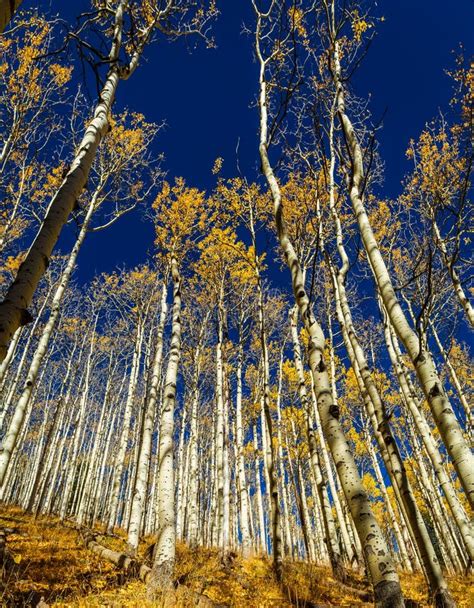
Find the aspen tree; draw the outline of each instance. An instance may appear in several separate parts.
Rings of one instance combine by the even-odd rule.
[[[369,431],[365,428],[366,435],[365,440],[366,445],[371,458],[374,470],[378,484],[384,497],[384,501],[391,521],[401,557],[402,568],[408,572],[413,572],[413,570],[409,557],[405,542],[398,525],[397,519],[393,509],[380,466],[377,459],[377,456],[373,447]]]
[[[102,144],[105,149],[98,152],[99,160],[97,168],[93,167],[97,172],[96,187],[87,205],[81,227],[54,295],[48,320],[44,328],[27,376],[24,389],[15,409],[15,413],[0,453],[0,486],[2,483],[11,453],[24,418],[24,413],[30,399],[42,361],[47,351],[49,341],[60,314],[63,298],[75,266],[77,258],[89,230],[92,218],[108,199],[116,200],[121,199],[108,218],[107,225],[109,226],[128,210],[127,205],[133,199],[133,207],[149,192],[147,187],[131,187],[122,183],[145,167],[144,152],[156,133],[156,127],[135,116],[130,129],[123,118],[118,120],[113,135],[106,137]],[[111,181],[113,181],[114,193],[110,195]]]
[[[60,516],[63,521],[66,517],[70,508],[73,496],[74,487],[74,483],[77,479],[77,474],[80,473],[80,465],[78,462],[78,457],[80,449],[83,430],[83,426],[85,423],[87,403],[90,386],[90,380],[94,357],[97,337],[96,330],[99,316],[99,312],[95,311],[93,324],[89,333],[90,337],[90,344],[87,352],[82,391],[79,407],[73,417],[73,424],[72,428],[73,434],[71,444],[68,453],[68,468],[65,479],[63,493],[61,499]]]
[[[16,332],[10,345],[8,350],[7,355],[4,360],[0,366],[0,393],[2,392],[10,365],[16,353],[18,344],[23,332],[23,328],[20,327]]]
[[[174,422],[178,369],[181,353],[181,267],[198,239],[208,218],[208,211],[203,209],[204,194],[196,189],[185,188],[184,180],[178,178],[173,188],[166,184],[154,203],[156,236],[155,242],[158,252],[162,256],[173,281],[173,297],[172,328],[170,352],[163,390],[163,405],[160,420],[159,457],[158,466],[158,538],[155,549],[152,574],[148,589],[151,596],[155,594],[158,587],[170,588],[174,568],[176,536],[173,444]],[[180,461],[185,457],[181,452]]]
[[[383,307],[384,321],[384,334],[388,352],[398,378],[403,398],[409,410],[429,457],[439,483],[442,489],[467,549],[471,563],[473,559],[473,551],[474,547],[472,526],[467,517],[443,465],[442,459],[429,426],[416,402],[416,397],[408,379],[401,353],[398,347],[398,340],[394,330],[391,326],[388,315]]]
[[[348,190],[371,270],[392,323],[407,351],[415,367],[419,381],[424,391],[438,428],[458,474],[471,506],[474,495],[474,459],[450,405],[435,367],[431,354],[427,348],[420,350],[420,341],[410,325],[396,295],[388,270],[379,248],[364,205],[363,193],[364,171],[362,150],[353,125],[346,111],[345,92],[342,77],[340,58],[340,45],[336,28],[336,3],[324,1],[328,16],[328,23],[331,51],[332,74],[337,97],[336,111],[346,142],[351,161],[351,174],[348,183]]]
[[[243,428],[242,403],[242,371],[244,355],[244,346],[246,339],[244,331],[245,317],[244,304],[242,304],[239,311],[238,327],[239,329],[239,338],[237,358],[236,381],[236,402],[235,406],[236,426],[237,458],[238,462],[237,469],[238,481],[237,479],[239,500],[240,531],[242,538],[242,552],[245,557],[249,555],[251,547],[251,540],[249,527],[248,498],[247,481],[246,477],[244,449]]]
[[[181,347],[181,279],[176,258],[172,255],[170,263],[173,287],[172,332],[169,357],[164,386],[163,404],[160,421],[159,460],[159,474],[158,481],[160,486],[158,508],[158,536],[154,554],[153,566],[147,586],[148,593],[152,598],[156,593],[158,588],[169,590],[172,586],[172,582],[175,560],[175,545],[176,541],[175,518],[174,491],[173,447],[174,413],[176,394],[176,386]]]
[[[7,392],[3,396],[2,411],[0,411],[0,430],[3,436],[5,429],[5,419],[9,413],[9,410],[16,394],[17,388],[21,380],[24,369],[28,362],[28,356],[30,353],[30,348],[34,343],[36,333],[44,312],[50,303],[49,299],[53,293],[54,289],[57,288],[57,283],[53,277],[47,277],[50,279],[47,289],[47,295],[43,297],[40,305],[38,309],[37,317],[30,328],[23,346],[23,351],[20,359],[18,363],[16,371]]]
[[[283,509],[283,518],[286,544],[283,548],[287,553],[291,555],[293,548],[293,543],[289,518],[290,518],[289,509],[289,501],[287,495],[288,489],[285,482],[285,469],[283,448],[283,444],[281,410],[281,400],[283,373],[284,352],[286,344],[286,340],[282,345],[280,353],[280,357],[278,375],[278,382],[276,402],[277,422],[278,459],[278,475],[279,475]]]
[[[142,514],[144,508],[146,496],[146,486],[152,441],[153,424],[157,411],[159,382],[162,370],[164,328],[167,315],[167,287],[168,277],[164,276],[162,288],[159,320],[156,332],[155,351],[149,384],[146,407],[140,440],[137,476],[133,493],[130,522],[128,530],[128,545],[132,552],[136,553],[138,546]]]
[[[474,431],[474,415],[468,402],[467,395],[465,394],[457,372],[448,353],[442,343],[437,330],[433,322],[429,319],[429,325],[436,344],[448,370],[452,382],[465,413],[469,433]]]
[[[188,482],[189,511],[188,522],[188,541],[192,547],[198,545],[200,538],[200,532],[198,523],[199,507],[199,490],[198,486],[199,464],[199,452],[198,448],[199,434],[199,426],[198,421],[200,394],[200,376],[203,364],[204,335],[207,330],[210,314],[208,311],[204,317],[203,322],[199,330],[195,347],[192,351],[192,358],[194,361],[194,369],[191,390],[192,397],[189,446],[190,460]]]
[[[5,358],[9,343],[18,327],[29,322],[30,316],[28,309],[39,281],[48,266],[50,256],[59,236],[86,184],[98,146],[110,127],[110,115],[117,90],[120,81],[129,79],[136,69],[145,48],[158,30],[174,37],[199,31],[205,38],[204,25],[217,14],[212,2],[207,10],[187,0],[168,0],[161,9],[155,3],[145,2],[138,5],[129,5],[128,0],[119,0],[115,6],[99,6],[99,19],[103,20],[105,27],[110,27],[112,35],[107,56],[104,61],[109,67],[97,102],[94,108],[92,119],[88,125],[68,172],[51,201],[41,226],[30,248],[17,273],[15,281],[11,284],[0,307],[0,362]],[[127,51],[131,51],[124,62],[120,60]],[[111,25],[108,18],[112,13],[113,17]],[[127,29],[128,19],[131,25]]]
[[[113,468],[113,486],[109,508],[108,530],[112,531],[117,522],[119,511],[120,496],[123,489],[122,484],[132,416],[132,412],[135,400],[140,372],[142,367],[146,326],[155,303],[154,298],[150,296],[156,284],[156,278],[153,272],[148,267],[142,267],[134,270],[120,280],[115,274],[105,278],[112,291],[111,297],[115,298],[119,308],[125,308],[134,323],[133,352],[122,425],[117,452],[115,456],[115,464]]]
[[[342,266],[335,270],[329,257],[328,262],[334,287],[337,315],[348,353],[363,395],[368,414],[373,424],[375,435],[393,484],[397,486],[401,500],[402,499],[423,560],[424,568],[427,575],[430,592],[435,599],[436,605],[445,606],[453,605],[451,598],[427,530],[413,495],[397,445],[389,423],[386,408],[375,383],[363,349],[354,327],[345,285],[349,266],[349,259],[344,244],[341,224],[335,204],[334,165],[333,120],[331,116],[330,137],[330,146],[329,205],[336,233],[337,247]],[[325,240],[321,236],[322,248]]]
[[[2,394],[2,411],[0,411],[0,429],[3,437],[4,429],[4,424],[5,418],[8,414],[10,405],[13,399],[24,368],[28,360],[29,348],[33,340],[43,312],[46,308],[48,303],[47,299],[45,298],[42,303],[37,316],[31,327],[30,326],[28,336],[23,346],[23,351],[12,379],[7,393]],[[51,292],[54,285],[50,285]]]
[[[267,39],[262,30],[270,18],[278,18],[271,14],[275,7],[275,3],[271,3],[267,12],[261,11],[253,1],[256,16],[255,47],[259,65],[259,86],[260,134],[259,149],[262,169],[270,189],[274,205],[275,224],[279,241],[292,276],[293,291],[300,315],[310,338],[308,353],[310,368],[313,377],[321,419],[325,435],[340,473],[342,486],[361,540],[374,588],[376,606],[404,606],[399,580],[382,533],[373,515],[367,495],[362,486],[356,465],[350,452],[339,422],[339,408],[332,403],[331,389],[326,365],[324,361],[324,335],[312,312],[300,267],[294,248],[288,237],[283,216],[283,206],[280,187],[269,160],[268,151],[269,146],[268,119],[269,107],[268,76],[269,66],[285,49],[286,44],[292,36],[291,30],[276,42],[276,47],[264,56]]]
[[[129,546],[134,553],[138,549],[139,533],[145,502],[145,494],[151,446],[153,419],[156,407],[158,382],[161,374],[164,326],[167,310],[167,283],[172,263],[176,267],[174,272],[179,274],[179,268],[184,262],[206,221],[207,213],[203,208],[204,194],[195,189],[187,189],[183,180],[177,179],[173,188],[166,183],[153,204],[156,235],[155,243],[158,256],[162,257],[161,265],[164,271],[160,318],[155,349],[155,355],[145,416],[138,454],[137,475],[131,509],[131,522],[128,539]],[[164,488],[160,485],[160,493]]]
[[[42,477],[43,469],[47,467],[45,453],[50,447],[52,442],[52,438],[56,440],[55,435],[61,423],[62,417],[64,415],[63,400],[64,399],[60,398],[52,415],[53,420],[44,443],[44,448],[40,453],[38,459],[38,465],[35,469],[33,477],[33,483],[28,504],[27,503],[26,511],[32,511],[36,500],[38,499],[37,490],[42,481]],[[67,388],[72,369],[72,365],[77,344],[75,343],[67,365],[67,370],[63,382],[63,386]],[[38,510],[40,505],[40,500],[38,500]]]
[[[456,93],[457,101],[452,100],[451,105],[460,106],[461,115],[454,125],[448,127],[444,117],[427,125],[421,134],[417,142],[411,141],[406,155],[414,164],[413,172],[409,175],[405,185],[405,190],[400,198],[401,205],[418,214],[424,228],[428,232],[430,241],[438,251],[441,262],[447,272],[456,297],[468,323],[474,328],[474,310],[469,298],[464,277],[467,273],[463,267],[463,261],[467,256],[466,248],[469,244],[468,234],[470,226],[468,193],[470,185],[470,174],[472,167],[472,146],[469,120],[466,120],[471,102],[466,68],[461,67],[453,76],[455,80],[464,82]]]
[[[296,306],[291,312],[291,324],[294,354],[294,359],[297,375],[298,387],[298,391],[303,410],[311,460],[316,479],[319,496],[322,507],[325,527],[326,539],[331,564],[334,576],[339,580],[344,581],[346,577],[344,569],[343,560],[337,539],[334,523],[328,499],[324,494],[326,489],[323,480],[317,449],[314,429],[313,428],[309,400],[307,393],[301,350],[299,342],[297,318],[298,312]],[[346,540],[346,550],[352,550],[347,540]],[[327,459],[326,467],[330,466]],[[349,555],[350,562],[352,556]]]
[[[17,26],[17,36],[2,36],[0,43],[0,53],[2,57],[2,69],[0,73],[0,128],[3,134],[3,140],[0,149],[0,190],[2,197],[0,204],[0,213],[3,220],[0,227],[0,252],[4,250],[20,237],[30,223],[34,208],[41,200],[53,194],[61,182],[62,162],[56,157],[57,151],[51,156],[50,141],[60,133],[64,125],[61,115],[62,110],[70,111],[67,90],[73,70],[51,53],[55,34],[54,23],[39,15],[28,15]]]
[[[247,261],[250,273],[249,280],[255,283],[257,295],[257,310],[262,360],[263,389],[262,393],[262,436],[264,447],[264,459],[266,470],[267,489],[270,499],[270,507],[272,546],[276,576],[281,577],[282,548],[281,543],[281,519],[276,472],[276,457],[273,445],[273,423],[270,408],[270,372],[268,338],[268,332],[266,327],[264,294],[262,281],[263,257],[258,254],[257,245],[257,224],[266,214],[262,206],[261,195],[255,187],[250,187],[242,179],[233,179],[227,188],[221,182],[217,190],[219,195],[224,196],[226,209],[229,205],[233,213],[243,220],[249,232],[251,244]]]

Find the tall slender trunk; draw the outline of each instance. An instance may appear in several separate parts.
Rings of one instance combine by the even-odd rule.
[[[296,305],[290,313],[292,340],[293,338],[294,359],[298,380],[298,391],[304,415],[306,433],[308,440],[310,455],[313,469],[317,482],[317,487],[323,511],[323,516],[325,525],[326,539],[329,556],[334,576],[338,579],[342,581],[346,578],[342,557],[337,539],[336,531],[332,514],[330,510],[329,502],[327,498],[324,494],[326,489],[320,465],[313,425],[311,420],[310,403],[308,398],[304,373],[304,368],[302,359],[298,333],[297,317],[298,311]],[[329,458],[326,458],[326,471],[330,467]],[[333,500],[335,495],[337,501],[337,495],[334,489]],[[351,548],[349,542],[347,541],[349,552]]]
[[[289,237],[283,217],[283,208],[280,188],[271,166],[268,155],[268,107],[266,74],[267,60],[263,59],[260,47],[260,35],[262,23],[262,15],[257,13],[256,50],[260,66],[259,82],[260,86],[259,102],[260,114],[260,140],[259,147],[262,169],[270,189],[274,205],[275,224],[280,245],[291,274],[294,295],[300,315],[310,339],[308,352],[310,368],[316,392],[318,407],[325,436],[338,469],[344,493],[359,533],[373,584],[376,606],[396,608],[405,606],[397,573],[385,540],[371,509],[370,502],[361,480],[353,457],[339,421],[339,408],[332,401],[332,394],[326,365],[324,361],[324,335],[313,314],[305,287],[302,271],[295,251]]]
[[[176,532],[175,527],[175,496],[173,458],[174,415],[176,398],[176,388],[181,348],[181,280],[177,260],[172,256],[171,263],[171,270],[173,285],[172,331],[169,357],[164,387],[163,405],[160,422],[159,471],[158,535],[156,544],[152,570],[148,585],[149,596],[154,596],[158,587],[166,589],[171,588],[175,561]]]
[[[264,554],[268,552],[267,543],[267,538],[265,522],[264,509],[263,490],[262,492],[263,481],[261,473],[260,459],[259,454],[257,429],[257,425],[254,422],[253,429],[254,455],[255,457],[255,483],[256,489],[255,493],[257,505],[259,524],[259,539],[260,549]]]
[[[51,286],[51,288],[41,304],[38,314],[34,322],[29,331],[29,333],[25,343],[23,346],[21,358],[19,362],[14,376],[9,387],[6,399],[2,402],[2,408],[0,412],[0,437],[3,436],[5,419],[7,416],[12,402],[16,394],[17,387],[20,381],[24,368],[28,361],[29,350],[36,334],[36,331],[44,311],[49,303],[49,297],[54,286]]]
[[[188,536],[189,542],[192,547],[197,546],[199,538],[199,530],[198,480],[199,463],[198,442],[198,410],[200,393],[199,386],[199,379],[201,371],[201,365],[202,341],[207,324],[208,316],[206,316],[199,335],[194,357],[194,373],[192,391],[192,400],[189,444],[190,460],[188,484],[189,506],[188,531]]]
[[[224,519],[224,456],[225,442],[224,435],[225,431],[224,414],[224,373],[223,352],[224,330],[224,283],[222,279],[220,288],[218,304],[218,337],[216,347],[216,402],[217,406],[216,419],[216,457],[217,507],[217,543],[220,548],[226,549],[226,536],[225,531],[226,523]]]
[[[16,352],[17,347],[21,336],[23,332],[23,328],[21,326],[15,333],[13,338],[9,346],[6,357],[0,365],[0,394],[2,393],[5,381],[6,381],[9,368],[11,362]]]
[[[455,267],[455,261],[449,254],[446,243],[442,236],[438,225],[435,218],[434,211],[431,209],[431,219],[436,242],[441,252],[442,259],[451,279],[454,289],[456,295],[460,305],[465,314],[466,317],[472,328],[474,328],[474,309],[463,286],[459,275]]]
[[[120,498],[122,478],[123,474],[132,414],[132,408],[134,400],[140,367],[144,334],[144,320],[139,318],[137,324],[134,349],[128,387],[122,426],[119,441],[118,450],[115,459],[113,475],[113,483],[110,506],[110,510],[107,527],[110,533],[116,524]]]
[[[91,473],[87,477],[85,481],[85,485],[81,500],[78,506],[77,517],[78,524],[81,525],[88,521],[88,509],[91,498],[91,494],[97,472],[96,460],[102,441],[106,424],[108,411],[107,408],[112,386],[112,367],[113,357],[111,356],[109,361],[109,365],[107,371],[107,377],[103,400],[101,404],[99,418],[95,434],[91,440],[92,448],[90,452],[86,457],[89,464]]]
[[[452,363],[448,353],[441,342],[439,335],[433,322],[429,319],[429,325],[437,346],[447,368],[453,385],[457,393],[460,402],[464,410],[466,418],[469,433],[472,434],[474,431],[474,415],[472,409],[469,404],[463,390],[457,373]]]
[[[284,526],[286,545],[286,552],[291,555],[293,550],[293,543],[290,523],[289,518],[289,501],[287,496],[288,488],[286,481],[283,447],[281,411],[281,400],[283,373],[283,364],[285,344],[283,344],[280,353],[280,357],[278,373],[278,385],[276,402],[277,424],[278,459],[278,473],[280,480],[280,484],[283,509],[282,517]]]
[[[22,394],[18,402],[12,419],[0,452],[0,487],[3,481],[17,437],[24,420],[25,414],[41,365],[46,354],[50,338],[56,326],[61,310],[62,302],[80,250],[86,236],[89,223],[94,211],[96,200],[95,195],[91,200],[80,231],[75,244],[69,256],[67,264],[62,274],[52,302],[50,315],[44,328],[29,369]]]
[[[386,265],[379,248],[363,202],[363,185],[364,181],[363,154],[353,126],[346,112],[344,90],[342,82],[338,42],[334,39],[332,55],[334,80],[337,91],[337,111],[351,159],[352,170],[348,186],[349,194],[371,270],[386,310],[397,333],[412,361],[436,423],[447,450],[450,455],[471,506],[474,506],[474,459],[452,408],[448,400],[435,367],[431,353],[423,345],[416,333],[410,325],[397,297]]]
[[[156,335],[155,353],[147,397],[146,408],[141,433],[137,469],[137,473],[133,495],[130,520],[128,531],[128,546],[135,554],[138,548],[140,529],[146,496],[146,490],[151,453],[153,428],[153,422],[155,417],[158,400],[158,388],[162,370],[163,338],[165,324],[167,313],[167,282],[164,278],[162,288],[160,317]]]
[[[401,353],[398,348],[398,340],[383,305],[382,310],[384,321],[384,335],[390,359],[398,378],[403,399],[410,412],[418,433],[421,438],[432,465],[438,481],[443,491],[468,553],[471,564],[474,564],[474,534],[471,523],[468,518],[446,471],[444,467],[442,457],[437,447],[429,426],[422,412],[416,403],[404,365]]]
[[[92,119],[87,127],[69,170],[60,187],[52,199],[40,228],[28,252],[17,273],[15,280],[8,289],[4,299],[0,304],[0,362],[6,356],[8,345],[16,330],[30,321],[31,316],[28,310],[39,281],[47,269],[52,251],[63,228],[81,195],[86,184],[99,144],[109,128],[109,118],[120,78],[118,62],[122,44],[124,13],[128,4],[127,0],[120,0],[116,10],[112,42],[108,58],[110,67],[99,96],[99,100],[95,107]]]
[[[244,557],[249,555],[251,548],[251,541],[249,527],[248,498],[247,489],[247,484],[245,470],[244,443],[244,438],[242,416],[242,372],[243,350],[242,338],[240,338],[237,361],[236,378],[237,385],[236,390],[236,428],[237,458],[238,462],[237,469],[237,482],[239,502],[240,526],[242,550]]]
[[[175,463],[176,471],[176,536],[178,540],[182,540],[183,534],[183,523],[184,508],[183,501],[184,497],[186,465],[186,452],[184,439],[185,435],[187,422],[187,404],[185,400],[183,404],[182,414],[177,453],[177,466]]]
[[[433,546],[410,485],[397,443],[391,429],[387,412],[369,368],[366,357],[355,330],[344,284],[341,278],[341,273],[337,276],[330,262],[331,270],[336,297],[336,308],[348,355],[353,367],[363,398],[367,413],[372,422],[374,433],[386,467],[393,484],[397,488],[409,519],[424,566],[430,591],[436,600],[436,605],[440,607],[454,605],[445,581]]]
[[[43,448],[40,452],[38,460],[38,465],[34,472],[32,483],[32,488],[26,510],[31,512],[37,499],[37,492],[42,479],[43,472],[46,466],[47,452],[52,448],[51,443],[56,439],[56,435],[63,416],[63,407],[64,397],[70,389],[68,386],[72,369],[72,365],[77,344],[75,343],[69,358],[65,376],[62,385],[65,390],[63,394],[59,399],[53,414],[49,430]]]

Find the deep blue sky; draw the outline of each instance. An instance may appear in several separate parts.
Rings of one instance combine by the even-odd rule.
[[[220,0],[221,16],[213,27],[218,49],[209,50],[202,47],[190,52],[183,43],[160,43],[148,48],[146,57],[130,81],[121,83],[116,104],[143,113],[148,120],[168,123],[157,141],[157,151],[165,154],[165,168],[171,181],[177,175],[185,177],[189,185],[210,189],[213,183],[211,169],[217,156],[225,157],[224,174],[230,176],[236,172],[236,146],[240,139],[239,156],[241,169],[253,178],[257,167],[257,111],[251,107],[257,90],[257,75],[252,53],[252,40],[241,33],[243,22],[251,23],[250,0]],[[474,10],[471,0],[458,0],[449,4],[442,0],[387,0],[378,2],[378,9],[386,20],[378,25],[378,35],[353,81],[358,94],[365,97],[370,93],[373,116],[378,117],[387,109],[383,131],[379,132],[382,155],[386,165],[385,190],[387,196],[397,195],[406,169],[405,152],[410,137],[416,138],[426,122],[435,116],[439,108],[447,105],[451,94],[451,83],[444,70],[453,65],[453,52],[461,41],[471,52]],[[111,271],[117,264],[130,266],[144,261],[153,239],[152,230],[135,214],[123,217],[112,229],[89,236],[80,255],[78,276],[81,281],[87,280],[98,271]],[[49,5],[67,19],[71,19],[88,4],[87,0],[52,1],[25,0],[23,7]]]

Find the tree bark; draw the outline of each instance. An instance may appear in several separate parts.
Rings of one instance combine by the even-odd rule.
[[[0,34],[3,32],[13,17],[15,13],[21,4],[23,0],[0,0]]]
[[[175,518],[175,489],[174,484],[173,453],[174,416],[176,396],[176,387],[181,349],[181,278],[179,272],[177,260],[172,256],[171,263],[171,270],[173,282],[173,305],[172,328],[170,351],[164,389],[163,404],[160,423],[159,471],[158,533],[152,570],[147,588],[148,595],[153,598],[159,588],[164,589],[171,589],[175,562],[175,547],[176,541]]]
[[[405,606],[397,573],[384,538],[370,507],[370,502],[362,484],[357,468],[339,421],[339,408],[332,401],[332,394],[326,365],[324,359],[324,335],[312,312],[304,284],[303,276],[296,253],[288,235],[283,216],[283,208],[280,188],[271,166],[268,155],[268,122],[266,69],[267,65],[260,48],[260,37],[262,22],[262,14],[257,12],[256,51],[260,66],[260,74],[259,78],[260,140],[259,147],[262,169],[270,189],[274,205],[275,224],[280,245],[291,274],[293,290],[300,315],[310,339],[308,351],[309,364],[316,392],[318,406],[325,436],[337,467],[347,502],[351,510],[364,550],[373,585],[376,606],[383,607],[400,608]]]

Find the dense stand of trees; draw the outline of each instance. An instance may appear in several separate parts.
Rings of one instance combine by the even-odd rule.
[[[94,66],[100,85],[97,100],[91,103],[74,87],[73,66],[57,51],[55,23],[37,15],[20,14],[17,25],[0,40],[2,54],[0,123],[4,137],[0,151],[0,270],[3,301],[0,305],[0,499],[37,515],[54,513],[83,525],[126,529],[129,554],[135,556],[143,534],[156,534],[149,593],[172,587],[176,541],[271,555],[280,580],[285,559],[327,564],[343,583],[352,569],[365,573],[372,586],[377,607],[404,607],[399,577],[421,570],[431,599],[438,608],[455,606],[447,584],[451,574],[471,572],[474,558],[474,533],[471,518],[474,484],[471,354],[466,340],[474,320],[469,295],[469,193],[472,162],[472,77],[460,59],[451,75],[456,90],[450,111],[429,123],[406,153],[414,165],[397,200],[385,200],[381,183],[383,170],[366,104],[351,93],[350,76],[360,60],[375,22],[359,3],[250,1],[254,22],[246,27],[254,45],[258,76],[255,83],[259,128],[255,142],[263,176],[224,177],[225,163],[216,159],[213,189],[204,193],[180,178],[165,181],[155,140],[160,127],[131,111],[115,114],[112,107],[121,82],[133,75],[145,47],[159,36],[195,35],[209,41],[208,24],[218,14],[213,2],[95,1],[77,31],[67,35]],[[105,229],[139,205],[154,228],[155,240],[149,263],[99,276],[80,286],[72,278],[87,233]],[[76,224],[70,251],[52,252],[66,223]]]

